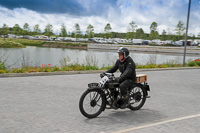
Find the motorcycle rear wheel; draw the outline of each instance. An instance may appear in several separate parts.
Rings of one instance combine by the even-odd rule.
[[[83,115],[88,118],[94,118],[98,116],[103,110],[105,106],[105,100],[98,90],[86,90],[82,95],[79,102],[79,107],[80,111],[82,114]]]
[[[144,88],[141,86],[136,86],[130,90],[130,103],[129,108],[132,110],[138,110],[143,107],[144,103],[145,105],[146,98],[146,94]]]

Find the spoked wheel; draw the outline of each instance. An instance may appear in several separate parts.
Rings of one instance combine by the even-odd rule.
[[[102,95],[101,95],[99,91],[95,90],[86,90],[82,95],[79,102],[79,107],[80,111],[85,117],[92,118],[96,117],[103,111],[105,104],[105,100]]]
[[[144,104],[146,100],[146,94],[142,86],[137,86],[133,88],[130,90],[130,103],[129,108],[132,110],[139,110]]]

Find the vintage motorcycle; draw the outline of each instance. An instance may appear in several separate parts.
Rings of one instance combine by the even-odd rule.
[[[146,100],[146,98],[149,98],[148,93],[150,90],[149,86],[147,82],[138,83],[134,83],[131,87],[127,89],[128,99],[126,106],[122,108],[123,103],[124,104],[123,98],[122,98],[119,87],[119,83],[117,83],[114,74],[110,73],[105,73],[104,77],[103,77],[99,83],[89,83],[88,85],[88,89],[84,92],[80,98],[79,105],[80,112],[86,117],[89,118],[94,118],[101,114],[101,112],[105,110],[106,109],[117,109],[121,108],[121,109],[128,108],[132,110],[139,110],[144,104]]]

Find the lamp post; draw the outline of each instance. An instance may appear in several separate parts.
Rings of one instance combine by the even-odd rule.
[[[186,32],[185,36],[185,40],[184,53],[183,63],[183,67],[185,67],[185,60],[186,52],[187,40],[187,36],[188,30],[189,20],[190,10],[191,0],[189,0],[188,12],[187,19]]]

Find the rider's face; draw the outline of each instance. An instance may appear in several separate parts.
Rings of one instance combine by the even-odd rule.
[[[124,58],[122,53],[119,53],[119,59],[122,60]]]

